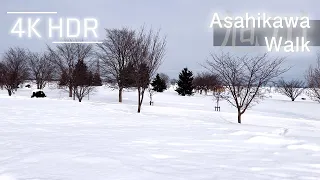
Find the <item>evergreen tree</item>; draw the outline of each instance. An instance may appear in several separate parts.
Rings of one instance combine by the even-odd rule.
[[[153,88],[152,90],[156,91],[157,92],[162,92],[167,89],[166,83],[164,79],[161,78],[159,74],[158,73],[154,79],[151,84]]]
[[[95,86],[94,82],[95,84],[94,80],[95,82],[94,77],[94,76],[92,72],[93,71],[89,71],[87,75],[88,77],[87,76],[88,80],[88,85],[93,86]]]
[[[73,78],[74,86],[82,86],[89,85],[90,81],[89,73],[87,69],[87,65],[81,60],[80,59],[77,63],[73,72]]]
[[[77,97],[80,103],[82,101],[83,97],[84,97],[94,90],[93,82],[93,78],[94,76],[92,72],[88,70],[87,66],[84,61],[80,60],[79,60],[75,67],[74,71],[73,72],[73,86],[74,98]]]
[[[184,68],[180,74],[179,75],[179,79],[177,83],[178,84],[178,88],[175,90],[179,93],[178,94],[183,96],[188,95],[192,95],[193,93],[193,88],[194,90],[193,83],[193,75],[192,71],[189,71],[188,68]]]
[[[94,86],[102,86],[102,81],[99,73],[97,71],[93,76],[93,83],[92,81],[93,85]]]
[[[62,73],[59,80],[59,86],[67,86],[68,82],[68,76],[66,72],[62,72]]]

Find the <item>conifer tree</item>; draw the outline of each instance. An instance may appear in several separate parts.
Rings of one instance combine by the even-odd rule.
[[[76,65],[75,68],[74,73],[73,71],[73,76],[74,86],[79,86],[88,85],[90,81],[89,73],[87,67],[87,65],[81,60],[79,60]]]
[[[154,79],[151,84],[153,88],[154,91],[158,92],[162,92],[167,89],[167,86],[165,80],[162,79],[158,73]]]
[[[194,90],[193,83],[193,79],[194,79],[192,71],[189,71],[188,68],[184,68],[179,75],[179,79],[177,83],[178,84],[178,88],[175,90],[179,93],[178,94],[183,96],[188,95],[193,95],[193,88]]]
[[[60,76],[59,82],[59,86],[67,86],[68,82],[68,76],[66,72],[62,72],[62,74]]]
[[[75,67],[75,69],[73,73],[73,83],[74,81],[73,87],[74,94],[78,99],[80,103],[84,97],[94,90],[93,83],[93,74],[90,70],[89,72],[87,66],[82,60],[79,60]]]
[[[99,73],[97,71],[93,76],[93,83],[92,81],[93,85],[94,86],[102,86],[102,81]]]

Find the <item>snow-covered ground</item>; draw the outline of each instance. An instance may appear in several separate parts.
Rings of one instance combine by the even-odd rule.
[[[180,97],[172,90],[154,95],[155,106],[149,106],[147,93],[141,114],[136,113],[137,95],[133,91],[124,92],[124,103],[117,103],[117,90],[112,90],[106,87],[101,87],[81,103],[69,99],[63,90],[48,88],[45,91],[48,98],[40,99],[30,98],[32,89],[20,89],[13,97],[8,97],[5,90],[0,92],[0,180],[135,180],[315,180],[320,180],[320,104],[308,100],[304,101],[299,99],[295,102],[291,102],[289,98],[273,93],[271,98],[265,100],[244,114],[242,125],[237,124],[236,110],[225,102],[221,102],[221,112],[214,112],[214,103],[211,96],[196,95],[191,97]]]

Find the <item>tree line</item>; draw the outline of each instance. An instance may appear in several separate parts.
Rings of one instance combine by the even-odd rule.
[[[67,40],[68,43],[59,44],[55,47],[47,46],[47,51],[42,53],[34,53],[27,49],[18,47],[12,48],[5,52],[0,64],[0,85],[8,91],[9,97],[17,89],[18,85],[29,79],[35,80],[38,89],[44,88],[47,82],[54,80],[58,80],[60,86],[67,87],[70,97],[78,98],[81,103],[82,98],[91,92],[96,85],[101,85],[101,76],[105,77],[106,81],[116,82],[119,90],[119,102],[122,102],[122,97],[123,89],[129,87],[135,87],[138,91],[138,112],[140,112],[145,92],[152,78],[161,64],[165,54],[166,38],[161,36],[159,31],[149,30],[142,28],[139,30],[133,30],[126,28],[120,29],[106,29],[106,36],[102,43],[94,45],[91,44],[77,43],[73,40]]]
[[[213,92],[214,97],[225,100],[237,109],[239,123],[241,123],[241,117],[248,109],[261,101],[266,95],[265,87],[271,83],[277,78],[290,69],[282,67],[285,57],[271,57],[267,54],[252,56],[247,55],[241,56],[236,56],[230,53],[212,54],[202,65],[207,71],[194,75],[188,68],[184,68],[179,75],[179,80],[170,80],[166,74],[155,74],[162,63],[166,50],[166,38],[160,35],[160,31],[148,30],[144,28],[137,30],[126,28],[120,29],[105,29],[106,35],[102,43],[94,45],[90,44],[73,43],[73,40],[68,40],[69,43],[59,44],[54,47],[47,45],[47,50],[42,53],[36,53],[24,48],[14,47],[6,51],[0,63],[0,86],[8,91],[9,96],[16,90],[18,85],[29,79],[35,80],[38,89],[44,88],[49,81],[58,80],[60,86],[65,87],[69,93],[69,97],[77,98],[81,102],[84,97],[94,90],[94,87],[102,85],[101,76],[107,82],[115,84],[118,90],[118,101],[122,102],[124,88],[137,88],[137,96],[138,112],[140,112],[146,90],[149,94],[151,106],[153,92],[163,92],[171,84],[177,84],[176,92],[181,96],[191,95],[195,92],[207,94]],[[276,82],[276,86],[279,92],[288,96],[293,101],[307,88],[307,94],[314,100],[320,102],[320,57],[318,63],[309,69],[306,76],[306,83],[296,80],[286,81],[281,79]]]

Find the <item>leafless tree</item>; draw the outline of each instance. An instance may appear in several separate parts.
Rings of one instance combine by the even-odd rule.
[[[66,43],[64,44],[60,44],[55,47],[57,48],[52,48],[48,46],[48,49],[50,53],[50,59],[60,72],[60,74],[65,80],[65,84],[68,88],[69,93],[69,97],[71,97],[74,95],[74,91],[73,86],[74,84],[72,75],[75,68],[75,66],[79,60],[81,60],[85,61],[90,58],[92,57],[93,53],[92,54],[93,46],[89,44],[77,43]],[[72,42],[75,40],[66,40]]]
[[[98,50],[99,50],[97,54],[99,59],[102,61],[100,65],[103,75],[106,76],[108,81],[117,82],[119,90],[119,102],[122,102],[122,97],[123,89],[130,85],[126,84],[132,78],[132,73],[129,72],[130,68],[128,68],[129,64],[133,51],[135,39],[135,31],[125,28],[122,29],[106,29],[106,37],[102,44],[97,44]]]
[[[277,83],[277,88],[278,92],[288,97],[293,101],[295,101],[296,98],[303,93],[305,87],[304,86],[304,82],[300,80],[295,80],[287,81],[283,79],[280,79]]]
[[[28,61],[30,72],[30,74],[31,78],[35,80],[37,85],[37,89],[42,89],[45,87],[46,83],[52,80],[54,75],[55,69],[52,63],[50,56],[50,54],[46,53],[39,53],[29,52],[28,57]]]
[[[200,92],[198,93],[202,94],[203,90],[205,93],[206,96],[209,90],[214,90],[214,88],[220,85],[219,83],[218,76],[215,74],[210,73],[206,72],[201,72],[203,73],[198,73],[198,75],[194,78],[193,83],[196,90]]]
[[[176,79],[171,79],[170,82],[171,85],[175,85],[176,84],[178,80]]]
[[[170,77],[166,74],[164,73],[160,73],[159,75],[161,79],[165,81],[167,88],[170,87]]]
[[[165,53],[166,42],[166,38],[162,38],[159,31],[155,33],[151,29],[148,33],[143,29],[137,33],[134,46],[134,50],[132,56],[132,60],[134,64],[135,74],[135,83],[134,83],[137,88],[138,92],[138,113],[140,113],[145,91],[148,87],[150,83],[151,79],[155,74],[155,73],[161,64]]]
[[[317,60],[317,64],[314,66],[312,66],[308,69],[306,78],[308,87],[307,91],[307,95],[313,100],[320,103],[320,54],[318,54]]]
[[[2,91],[4,87],[4,74],[5,76],[4,72],[5,68],[3,64],[1,63],[3,63],[0,59],[0,87]]]
[[[2,79],[2,82],[10,97],[12,94],[14,89],[17,89],[18,85],[24,82],[28,77],[28,67],[26,59],[27,59],[27,50],[26,50],[22,48],[15,47],[17,48],[11,48],[6,52],[4,54],[3,60],[1,63],[1,71],[0,71]]]
[[[266,85],[269,81],[287,71],[289,69],[282,69],[281,66],[284,62],[284,58],[269,58],[267,54],[256,56],[250,57],[246,55],[239,57],[233,56],[228,53],[224,53],[220,54],[211,54],[212,60],[207,60],[206,65],[204,65],[205,68],[218,75],[221,82],[224,85],[228,95],[224,97],[231,105],[237,108],[238,118],[238,123],[241,123],[241,115],[245,113],[247,109],[258,103],[261,99],[265,97],[265,93],[262,89],[262,86]]]

